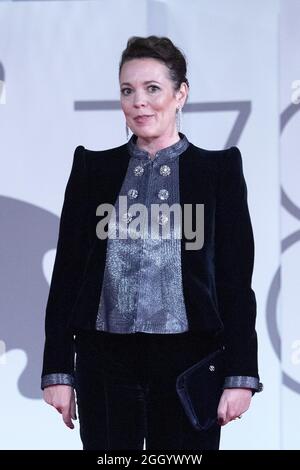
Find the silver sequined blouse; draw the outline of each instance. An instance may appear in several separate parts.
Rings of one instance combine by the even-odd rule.
[[[115,205],[115,218],[110,220],[109,230],[116,235],[107,239],[106,263],[96,325],[97,330],[119,333],[147,332],[152,333],[178,333],[187,331],[188,326],[183,294],[181,271],[181,246],[178,229],[171,211],[158,213],[153,210],[153,205],[167,204],[170,208],[174,203],[179,204],[179,159],[190,143],[184,134],[180,134],[180,140],[174,144],[157,152],[152,160],[147,151],[141,149],[136,145],[137,136],[133,134],[127,145],[130,153],[128,169]],[[145,228],[145,232],[138,232],[144,235],[134,239],[130,231],[130,225],[141,212],[134,212],[134,204],[143,204],[144,217],[140,226]],[[169,227],[169,238],[162,233]],[[151,232],[151,227],[156,227],[155,236]],[[127,209],[124,202],[127,201]]]

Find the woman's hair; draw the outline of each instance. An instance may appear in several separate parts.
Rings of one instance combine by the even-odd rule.
[[[153,35],[148,37],[143,37],[133,36],[129,38],[126,48],[122,54],[119,66],[119,77],[124,63],[133,59],[140,58],[153,58],[158,60],[165,64],[168,67],[170,78],[173,82],[175,91],[179,90],[181,83],[185,82],[189,88],[189,83],[186,77],[187,65],[186,59],[184,53],[177,47],[173,43],[168,37],[158,37]]]

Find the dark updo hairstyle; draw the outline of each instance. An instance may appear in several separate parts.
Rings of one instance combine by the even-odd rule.
[[[189,88],[189,83],[186,77],[187,67],[186,59],[184,53],[177,47],[173,43],[168,37],[158,37],[153,35],[148,37],[142,37],[134,36],[129,38],[126,48],[122,54],[119,66],[119,78],[120,76],[121,70],[124,63],[133,59],[142,58],[154,58],[165,64],[169,70],[169,75],[174,84],[174,89],[175,91],[179,90],[181,83],[185,82]]]

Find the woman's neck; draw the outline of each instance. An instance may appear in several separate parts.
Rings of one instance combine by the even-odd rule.
[[[150,139],[139,137],[137,139],[136,144],[139,148],[148,152],[150,156],[151,159],[153,159],[158,151],[168,147],[174,144],[180,140],[180,137],[177,131],[172,137],[167,136],[167,137],[164,136],[156,138],[148,138]]]

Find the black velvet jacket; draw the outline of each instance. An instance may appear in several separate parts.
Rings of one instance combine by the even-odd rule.
[[[204,244],[200,250],[187,250],[185,246],[186,241],[183,221],[181,248],[183,290],[190,330],[200,332],[213,338],[217,334],[222,335],[226,349],[226,365],[225,376],[243,376],[258,377],[257,360],[257,338],[255,329],[256,301],[251,285],[254,257],[253,233],[247,203],[247,190],[243,172],[241,154],[237,147],[218,151],[205,150],[191,144],[179,158],[180,204],[204,204]],[[114,204],[125,176],[130,156],[126,144],[119,147],[102,151],[90,151],[79,145],[75,151],[72,169],[66,188],[60,223],[57,250],[46,310],[46,337],[42,375],[57,373],[73,374],[74,364],[74,347],[73,334],[79,329],[94,329],[98,308],[104,271],[107,240],[100,240],[96,234],[96,226],[100,219],[96,214],[97,207],[102,203]]]

